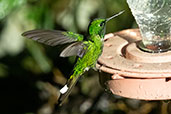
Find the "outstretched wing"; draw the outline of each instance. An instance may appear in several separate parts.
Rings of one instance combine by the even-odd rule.
[[[77,34],[78,33],[68,32],[56,30],[31,30],[26,32],[25,32],[21,35],[24,36],[28,38],[39,42],[47,45],[53,46],[69,43],[79,41],[83,41],[84,38],[83,35]]]
[[[34,40],[47,45],[53,46],[65,44],[69,43],[73,43],[71,44],[62,51],[60,55],[62,57],[75,56],[75,55],[80,57],[84,57],[82,56],[84,55],[86,51],[86,47],[84,43],[83,44],[83,39],[84,39],[83,35],[77,34],[77,33],[61,31],[57,30],[32,30],[25,32],[21,35],[23,36],[30,39]]]

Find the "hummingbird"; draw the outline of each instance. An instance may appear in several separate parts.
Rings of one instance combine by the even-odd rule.
[[[58,105],[61,106],[65,100],[69,95],[80,77],[82,76],[84,72],[89,70],[91,68],[95,68],[95,66],[99,57],[102,53],[103,47],[104,38],[106,25],[107,22],[115,17],[116,17],[124,12],[125,11],[122,11],[108,18],[104,19],[95,19],[91,22],[90,23],[88,27],[88,37],[84,37],[83,35],[68,31],[52,30],[33,30],[27,31],[22,34],[22,36],[50,46],[54,46],[66,44],[70,44],[61,52],[60,57],[78,56],[77,57],[77,59],[71,75],[67,82],[60,90],[60,96],[58,100]]]

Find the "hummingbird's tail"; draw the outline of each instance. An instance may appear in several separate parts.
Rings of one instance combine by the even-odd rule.
[[[60,97],[59,97],[57,105],[60,106],[62,105],[69,95],[76,84],[80,76],[71,76],[70,78],[62,89],[60,89],[60,93],[61,93]]]

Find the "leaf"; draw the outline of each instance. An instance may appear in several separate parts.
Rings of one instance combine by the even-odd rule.
[[[34,42],[30,41],[27,41],[27,47],[29,51],[39,66],[44,73],[45,71],[45,73],[50,71],[52,66],[51,65],[48,60],[48,59],[45,54],[41,51],[39,46]]]
[[[11,55],[15,55],[19,53],[23,50],[24,46],[24,39],[22,39],[21,34],[20,36],[22,29],[21,31],[21,26],[20,22],[22,22],[20,16],[17,15],[20,13],[16,12],[13,14],[11,14],[7,20],[7,21],[4,28],[3,29],[1,34],[0,35],[1,39],[0,37],[0,57],[1,57],[7,54]]]
[[[13,9],[14,8],[23,4],[26,0],[1,0],[0,3],[0,19],[2,19],[12,11]]]

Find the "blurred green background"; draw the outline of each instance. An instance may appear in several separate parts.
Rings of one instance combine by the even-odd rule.
[[[124,14],[110,21],[107,25],[106,33],[114,32],[130,28],[136,28],[137,26],[133,18],[125,0],[0,0],[0,114],[74,114],[148,114],[165,112],[166,105],[167,104],[155,101],[151,102],[127,99],[113,95],[105,91],[99,84],[98,73],[92,70],[86,73],[79,81],[67,101],[62,107],[58,107],[55,105],[58,91],[65,83],[73,67],[75,57],[64,58],[60,58],[59,55],[61,51],[64,47],[54,47],[46,46],[22,37],[21,34],[25,31],[33,29],[55,29],[71,31],[83,34],[86,34],[87,28],[90,21],[95,18],[104,18],[109,17],[122,10],[125,10]]]

